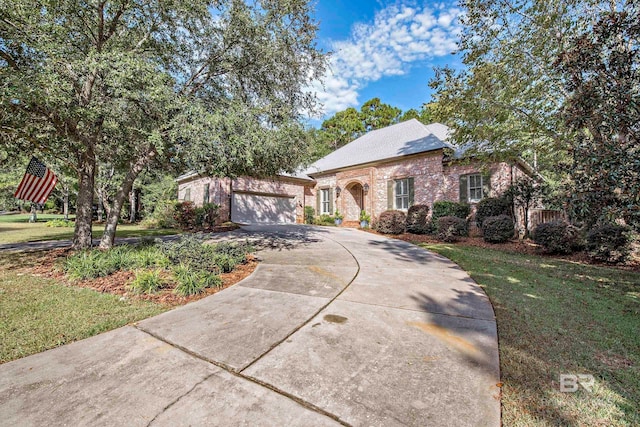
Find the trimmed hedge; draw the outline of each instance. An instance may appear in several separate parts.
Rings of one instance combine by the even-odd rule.
[[[630,227],[613,224],[604,224],[595,227],[588,232],[586,239],[586,248],[589,255],[592,259],[608,263],[623,263],[627,261],[631,255],[633,239]]]
[[[581,241],[578,229],[564,221],[553,221],[551,222],[539,224],[533,231],[533,241],[541,246],[549,253],[568,254],[580,249]]]
[[[483,228],[483,224],[484,220],[490,217],[495,217],[503,215],[511,216],[511,205],[510,201],[504,198],[493,198],[489,197],[483,199],[477,204],[475,218],[478,227]]]
[[[313,207],[309,206],[305,206],[304,209],[304,218],[305,224],[314,224],[315,220],[315,210]]]
[[[515,230],[514,222],[510,216],[506,215],[499,215],[497,216],[491,216],[484,219],[483,226],[483,239],[488,242],[493,243],[503,243],[513,238]]]
[[[406,216],[404,212],[396,210],[387,210],[389,211],[382,212],[379,217],[375,224],[375,230],[381,233],[386,234],[402,234],[405,230]]]
[[[465,219],[469,216],[470,212],[470,205],[465,203],[461,203],[448,201],[437,201],[433,203],[432,214],[432,220],[437,223],[437,220],[442,217],[451,216],[460,218]]]
[[[438,238],[444,241],[450,242],[456,241],[458,237],[463,237],[468,236],[468,228],[466,220],[455,216],[445,216],[438,219]]]
[[[407,232],[415,234],[429,234],[433,229],[431,225],[428,221],[429,205],[412,205],[408,210],[406,221],[406,226]]]

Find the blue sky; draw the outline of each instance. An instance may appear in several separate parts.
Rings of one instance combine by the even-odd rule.
[[[457,19],[461,12],[454,2],[438,2],[407,0],[317,0],[315,18],[321,22],[317,41],[321,48],[332,53],[330,67],[321,82],[316,82],[312,87],[323,107],[322,120],[348,107],[357,107],[371,98],[378,97],[384,102],[405,110],[419,107],[430,100],[431,91],[427,83],[433,75],[433,67],[447,64],[456,68],[460,67],[460,58],[451,54],[455,49],[460,29]]]

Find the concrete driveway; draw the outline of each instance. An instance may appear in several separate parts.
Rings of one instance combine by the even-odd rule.
[[[173,426],[177,425],[266,426],[500,426],[498,347],[494,314],[486,295],[462,270],[448,260],[407,243],[349,229],[300,226],[249,227],[219,237],[254,240],[262,249],[257,255],[263,260],[254,273],[242,282],[212,296],[130,326],[0,366],[0,425],[84,425]]]

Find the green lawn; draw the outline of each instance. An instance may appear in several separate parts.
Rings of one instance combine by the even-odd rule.
[[[0,244],[11,243],[50,240],[56,240],[71,239],[73,236],[73,227],[46,227],[45,222],[52,219],[62,219],[64,215],[38,214],[38,222],[34,223],[28,223],[29,214],[21,214],[19,215],[0,215]],[[173,229],[146,229],[137,224],[119,224],[116,233],[116,237],[139,237],[172,234],[176,234],[181,231]],[[100,238],[102,235],[104,224],[94,224],[93,229],[93,234],[94,238]]]
[[[461,266],[484,288],[491,300],[496,313],[499,339],[501,372],[503,385],[502,412],[504,426],[547,426],[551,425],[640,426],[640,273],[587,265],[545,257],[518,255],[496,250],[458,245],[429,244],[422,246],[446,256]],[[590,393],[581,388],[576,393],[560,393],[559,388],[559,374],[592,374],[595,378],[595,387]]]
[[[144,301],[121,300],[118,296],[100,293],[92,290],[65,286],[50,279],[35,276],[20,270],[20,266],[37,261],[38,254],[6,254],[0,254],[0,363],[2,363],[36,353],[128,324],[168,310],[167,306]]]

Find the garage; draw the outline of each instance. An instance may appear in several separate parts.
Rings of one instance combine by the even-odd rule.
[[[232,197],[231,216],[231,220],[236,223],[243,224],[291,224],[296,222],[296,208],[294,196],[238,192],[234,192]]]

